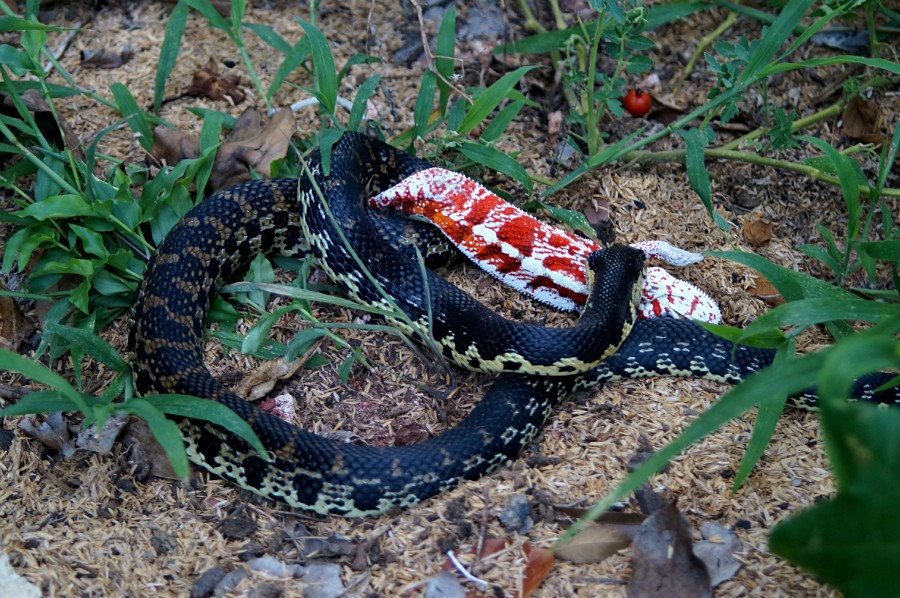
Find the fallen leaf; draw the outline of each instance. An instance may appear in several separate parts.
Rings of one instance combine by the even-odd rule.
[[[875,101],[866,99],[856,94],[845,106],[842,116],[844,133],[849,138],[866,143],[881,145],[886,141],[886,137],[880,131],[882,115]]]
[[[0,296],[0,347],[6,348],[17,353],[25,342],[32,337],[36,328],[30,319],[25,316],[14,299],[8,296]],[[1,284],[0,288],[6,289]]]
[[[32,113],[37,127],[48,141],[53,145],[60,148],[64,147],[72,150],[78,159],[83,159],[83,154],[80,148],[80,143],[78,138],[63,116],[54,114],[49,105],[37,89],[28,89],[21,93],[20,98],[25,108]],[[14,102],[10,96],[0,94],[3,99],[1,113],[7,115],[19,118],[20,116]]]
[[[210,193],[251,178],[251,171],[267,176],[271,175],[271,165],[274,161],[285,157],[295,128],[295,122],[291,110],[279,110],[266,124],[256,108],[248,108],[239,118],[235,127],[218,150],[208,184]],[[161,125],[154,128],[154,143],[149,152],[152,157],[160,163],[173,165],[184,159],[198,158],[200,149],[199,136]]]
[[[285,361],[282,357],[271,361],[264,362],[240,381],[234,389],[235,393],[252,401],[265,397],[274,387],[275,383],[280,380],[286,380],[293,376],[296,372],[303,365],[303,361],[299,360]]]
[[[693,547],[694,554],[704,562],[710,575],[713,588],[733,577],[743,564],[733,555],[743,549],[740,541],[733,531],[713,522],[709,522],[701,525],[701,533],[704,539]]]
[[[745,240],[755,249],[771,240],[773,227],[770,222],[763,220],[754,220],[743,225],[742,233]]]
[[[785,303],[784,298],[768,280],[761,276],[757,276],[753,285],[747,290],[750,294],[762,300],[773,307]]]
[[[553,565],[554,557],[552,551],[536,547],[530,542],[526,541],[522,546],[526,564],[522,585],[523,591],[521,598],[527,598],[537,589],[546,577]],[[483,559],[495,553],[502,551],[514,544],[513,539],[508,538],[484,538],[479,559]],[[443,571],[451,571],[456,569],[449,557],[444,562]],[[477,598],[483,596],[482,592],[467,592],[468,598]],[[515,592],[512,596],[519,596]]]
[[[522,547],[526,557],[526,565],[525,578],[523,581],[523,594],[522,598],[526,598],[532,594],[540,585],[546,577],[551,569],[554,561],[553,553],[549,550],[539,548],[528,542]]]
[[[628,588],[628,595],[643,598],[697,598],[711,595],[712,591],[709,574],[704,563],[693,554],[691,543],[691,529],[687,520],[672,503],[667,503],[664,507],[649,517],[643,524],[634,542],[633,571]]]
[[[177,480],[175,473],[165,452],[156,440],[145,421],[138,418],[132,418],[122,437],[121,442],[129,451],[129,461],[135,464],[137,470],[148,470],[151,475],[164,479]]]
[[[411,423],[399,426],[394,436],[394,446],[404,446],[418,443],[428,439],[430,435],[427,428],[419,424]]]
[[[200,145],[199,136],[163,125],[158,125],[154,130],[154,142],[148,153],[158,162],[167,165],[174,165],[184,159],[193,159],[199,157]]]
[[[134,51],[131,46],[127,46],[118,52],[103,49],[99,50],[91,49],[81,50],[81,66],[100,69],[112,69],[120,67],[129,61],[134,56]]]
[[[234,104],[238,104],[246,98],[245,93],[240,88],[242,82],[238,75],[230,75],[220,76],[218,72],[218,65],[214,59],[210,58],[205,67],[198,70],[194,73],[190,84],[184,95],[192,97],[200,97],[218,101],[228,97]]]
[[[562,559],[576,564],[599,563],[615,553],[631,544],[631,539],[622,531],[606,525],[589,525],[576,535],[564,546],[556,551],[556,555]]]
[[[267,124],[263,125],[261,117],[253,135],[249,129],[241,129],[241,138],[235,141],[227,138],[217,153],[212,173],[209,182],[213,190],[221,189],[245,180],[249,180],[251,171],[267,176],[271,175],[271,163],[285,157],[296,127],[293,113],[289,110],[281,110],[274,114]],[[257,109],[253,108],[244,113],[251,112],[250,118]]]

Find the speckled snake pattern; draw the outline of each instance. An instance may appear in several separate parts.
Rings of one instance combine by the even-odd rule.
[[[618,245],[591,255],[589,263],[595,277],[592,293],[577,326],[555,330],[504,320],[429,270],[423,271],[409,247],[405,226],[368,210],[365,201],[411,174],[432,166],[381,142],[347,132],[331,151],[331,173],[325,176],[318,152],[308,158],[309,177],[247,182],[210,196],[188,213],[163,240],[148,265],[136,301],[129,343],[136,385],[140,394],[181,393],[215,400],[232,409],[253,428],[269,454],[268,460],[254,453],[246,443],[209,423],[185,418],[178,422],[192,461],[246,489],[302,509],[333,515],[364,516],[408,506],[453,487],[463,479],[475,479],[516,456],[537,434],[550,414],[573,390],[607,380],[657,375],[699,376],[734,383],[772,361],[774,352],[731,345],[687,320],[634,320],[642,263],[641,252]],[[205,366],[200,342],[210,302],[224,282],[242,270],[260,253],[309,255],[343,292],[361,302],[390,309],[393,301],[403,313],[388,320],[409,333],[426,328],[449,359],[464,367],[502,373],[470,414],[455,427],[420,444],[402,447],[359,446],[328,440],[284,422],[218,384]],[[867,398],[878,381],[859,382],[854,392]],[[368,266],[368,275],[358,266],[354,253]]]

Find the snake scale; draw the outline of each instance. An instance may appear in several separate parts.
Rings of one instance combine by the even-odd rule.
[[[315,151],[307,161],[310,177],[246,182],[204,199],[171,230],[151,258],[137,296],[129,342],[137,389],[141,394],[180,393],[212,399],[228,406],[251,425],[270,455],[266,461],[230,433],[200,420],[182,419],[179,425],[192,461],[246,489],[302,509],[333,515],[366,516],[413,504],[453,487],[462,479],[475,479],[517,455],[537,434],[554,408],[576,389],[612,379],[659,375],[699,376],[734,383],[771,362],[775,352],[729,344],[688,320],[633,320],[644,256],[638,251],[618,245],[591,255],[588,263],[596,276],[589,303],[576,327],[550,329],[504,320],[452,285],[420,266],[402,238],[404,227],[366,209],[366,199],[431,164],[357,133],[345,133],[332,149],[330,175],[323,175],[320,155]],[[472,412],[455,427],[422,443],[403,447],[371,447],[337,443],[292,426],[219,385],[204,364],[200,340],[209,303],[223,283],[246,267],[258,253],[307,255],[346,293],[362,303],[389,308],[386,293],[414,323],[427,328],[449,359],[471,369],[502,372]],[[868,399],[882,378],[858,381],[853,393]],[[344,241],[366,265],[372,277],[365,276]],[[406,318],[396,317],[392,322],[410,332]],[[894,395],[877,400],[897,401]]]

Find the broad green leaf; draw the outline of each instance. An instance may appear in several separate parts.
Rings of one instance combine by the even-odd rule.
[[[125,372],[129,366],[112,346],[95,334],[84,329],[64,326],[56,323],[48,322],[45,327],[47,331],[62,337],[74,345],[78,345],[83,350],[87,352],[90,356],[110,369],[117,372]]]
[[[524,186],[530,194],[534,190],[529,174],[515,160],[506,154],[492,147],[468,141],[464,141],[457,149],[465,156],[476,163],[480,164],[509,176]]]
[[[259,455],[268,461],[268,454],[251,426],[226,406],[215,401],[186,395],[171,394],[153,396],[150,400],[155,407],[166,414],[207,421],[236,435],[249,444]]]
[[[30,217],[40,221],[51,219],[58,219],[94,215],[94,209],[82,196],[73,194],[52,195],[32,204],[15,213],[21,217]]]
[[[298,358],[310,348],[315,341],[327,335],[327,331],[322,328],[304,328],[295,334],[289,343],[284,357],[288,362]]]
[[[900,493],[887,491],[884,487],[875,487],[869,495],[840,493],[837,497],[820,502],[816,506],[799,513],[780,523],[773,530],[769,539],[769,547],[774,553],[811,572],[825,582],[836,588],[847,598],[866,598],[876,596],[897,596],[896,568],[900,558],[900,519],[895,515]],[[858,431],[861,437],[869,436],[873,430],[865,428]],[[900,430],[899,424],[893,431],[896,436]]]

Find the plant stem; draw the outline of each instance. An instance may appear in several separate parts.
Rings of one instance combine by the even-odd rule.
[[[753,152],[736,151],[722,148],[705,149],[704,154],[707,159],[721,159],[742,161],[753,164],[798,172],[815,180],[835,186],[840,186],[840,182],[837,177],[809,165],[766,157]],[[622,157],[625,161],[635,161],[642,165],[663,162],[684,162],[686,153],[685,149],[655,152],[644,152],[638,151],[629,153]],[[900,197],[900,189],[894,188],[882,189],[882,196]],[[873,193],[873,189],[866,185],[859,185],[859,192],[867,197]]]
[[[796,131],[818,122],[820,122],[838,115],[841,111],[841,102],[837,102],[817,112],[800,119],[795,120],[792,124],[791,130]],[[771,131],[771,127],[760,127],[720,147],[721,150],[733,150],[748,142],[758,138]]]
[[[710,34],[706,36],[702,39],[676,82],[672,94],[677,95],[680,91],[686,79],[690,75],[704,51],[733,25],[737,18],[737,13],[730,10],[727,18]]]

